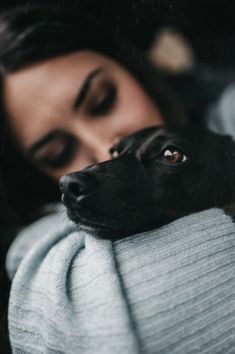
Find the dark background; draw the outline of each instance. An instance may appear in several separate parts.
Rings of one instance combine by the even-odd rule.
[[[154,34],[157,29],[167,25],[174,26],[182,31],[182,32],[190,41],[196,53],[198,60],[205,63],[216,65],[233,65],[235,57],[235,51],[233,38],[235,34],[234,7],[234,0],[129,0],[46,0],[32,0],[28,1],[16,0],[4,1],[0,2],[0,10],[23,4],[26,8],[32,4],[38,3],[43,4],[58,4],[62,6],[74,6],[83,11],[87,11],[96,15],[99,19],[107,24],[109,29],[114,33],[124,33],[127,37],[141,48],[148,47]]]
[[[167,26],[177,28],[189,41],[194,51],[196,59],[201,65],[208,65],[214,68],[225,68],[234,66],[235,58],[235,47],[234,43],[235,27],[233,1],[215,0],[120,0],[116,1],[108,0],[69,0],[39,1],[35,0],[27,1],[1,1],[0,6],[0,12],[15,6],[24,5],[26,9],[33,4],[37,3],[44,4],[58,4],[65,7],[72,6],[83,11],[92,13],[102,22],[107,26],[108,30],[115,34],[121,34],[127,38],[138,47],[145,50],[149,47],[156,31],[161,28]],[[5,257],[6,251],[13,236],[12,230],[4,228],[4,224],[1,221],[0,228],[0,353],[5,354],[10,353],[7,338],[7,324],[6,320],[7,312],[7,303],[9,286],[4,269]],[[4,214],[4,205],[0,204],[0,220],[6,221]]]

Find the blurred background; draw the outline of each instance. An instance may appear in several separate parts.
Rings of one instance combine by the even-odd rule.
[[[26,9],[33,4],[58,4],[62,6],[73,6],[81,11],[91,13],[113,33],[121,35],[145,52],[153,62],[164,70],[175,73],[190,69],[196,65],[206,68],[211,68],[216,71],[233,70],[235,61],[235,50],[234,39],[235,33],[234,8],[233,1],[215,0],[97,0],[53,0],[49,1],[43,0],[33,0],[27,1],[15,0],[1,1],[0,6],[0,12],[15,6],[23,5]],[[6,250],[13,237],[12,231],[4,226],[5,214],[5,208],[1,202],[0,211],[0,352],[4,354],[10,353],[7,335],[7,303],[9,291],[9,285],[4,268]]]
[[[122,33],[138,46],[143,49],[149,48],[156,32],[163,27],[169,26],[178,29],[190,42],[194,50],[198,61],[208,64],[218,66],[233,65],[235,57],[235,47],[233,44],[233,40],[235,32],[234,11],[234,1],[230,0],[165,0],[61,0],[33,0],[27,1],[15,0],[1,1],[0,6],[0,11],[9,8],[13,6],[24,5],[26,9],[29,6],[36,3],[44,4],[58,4],[62,6],[72,6],[91,13],[98,17],[101,21],[107,24],[110,30],[114,33]]]

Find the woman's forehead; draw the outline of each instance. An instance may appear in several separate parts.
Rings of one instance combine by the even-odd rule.
[[[69,106],[68,98],[72,100],[79,89],[88,73],[98,67],[102,66],[106,68],[110,65],[110,60],[103,56],[92,52],[78,52],[48,60],[43,62],[37,63],[21,70],[11,73],[7,75],[4,84],[4,100],[7,113],[9,117],[10,123],[16,131],[27,125],[30,119],[34,118],[35,123],[40,121],[40,117],[45,117],[50,118],[58,115],[58,113],[65,114],[64,110]],[[66,99],[66,105],[64,104]]]
[[[99,54],[93,52],[86,51],[82,52],[77,52],[51,59],[31,65],[27,67],[7,75],[5,82],[6,93],[11,95],[15,93],[18,95],[20,88],[29,92],[33,89],[37,89],[45,85],[49,91],[48,83],[52,84],[57,82],[65,77],[68,78],[69,76],[74,77],[74,75],[82,80],[89,70],[99,65],[110,66],[111,60]]]

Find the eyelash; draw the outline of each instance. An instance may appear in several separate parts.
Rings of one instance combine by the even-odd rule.
[[[72,159],[74,155],[78,148],[78,144],[75,138],[69,137],[71,138],[67,138],[66,141],[65,146],[61,154],[57,157],[52,159],[48,158],[49,159],[46,158],[40,161],[41,165],[42,163],[44,167],[47,167],[51,169],[59,169],[65,167]]]
[[[89,112],[88,113],[92,115],[94,117],[106,114],[112,109],[116,100],[117,94],[117,90],[115,86],[111,85],[106,89],[106,90],[105,94],[101,101],[96,104],[93,105],[93,107],[89,108]]]
[[[57,157],[51,160],[47,158],[39,162],[46,167],[53,169],[59,169],[65,167],[72,159],[74,155],[78,148],[78,143],[75,138],[69,137],[66,141],[65,146],[61,154]],[[107,114],[113,107],[115,103],[117,95],[117,89],[114,85],[110,85],[106,88],[104,96],[100,102],[96,104],[89,108],[89,114],[94,117],[97,117],[101,115]]]

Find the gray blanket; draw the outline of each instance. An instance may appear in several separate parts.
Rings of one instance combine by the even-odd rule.
[[[205,353],[209,354],[222,353],[235,353],[235,227],[230,218],[218,209],[210,209],[181,219],[154,231],[138,235],[114,242],[99,240],[84,232],[77,231],[74,226],[66,221],[64,213],[60,211],[39,221],[21,233],[12,246],[8,255],[7,266],[10,276],[14,277],[11,291],[9,311],[9,322],[10,336],[13,353],[73,353],[122,354],[151,353]]]

